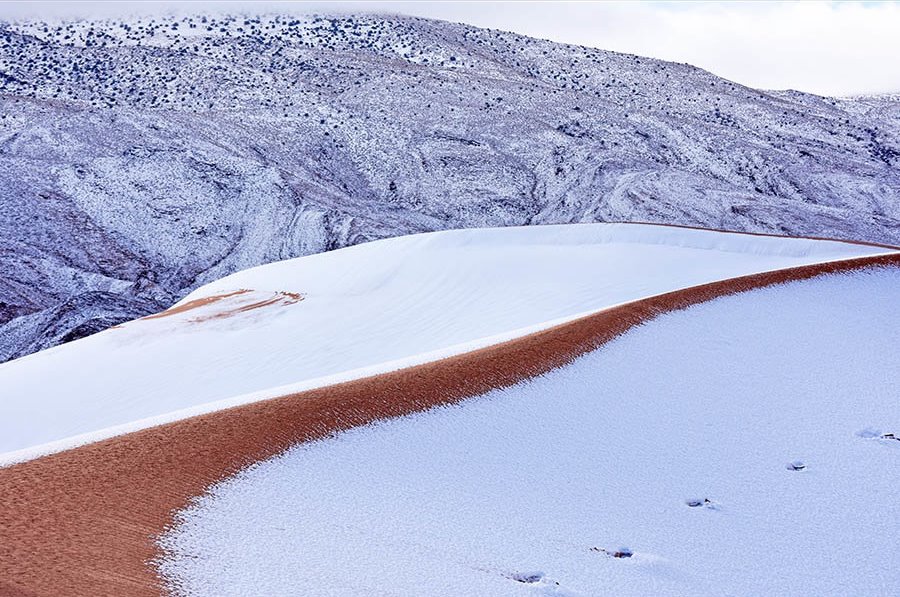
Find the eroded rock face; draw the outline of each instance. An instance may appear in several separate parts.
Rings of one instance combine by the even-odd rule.
[[[460,227],[631,220],[900,243],[900,102],[891,98],[832,99],[791,92],[763,92],[743,87],[690,66],[531,39],[522,36],[411,17],[236,18],[6,24],[0,30],[0,360],[8,360],[165,307],[198,285],[254,265],[401,234]]]

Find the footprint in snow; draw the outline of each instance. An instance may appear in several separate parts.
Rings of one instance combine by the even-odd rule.
[[[529,572],[525,573],[514,573],[508,576],[513,580],[525,584],[533,584],[541,582],[544,578],[544,574],[541,572]]]
[[[505,577],[528,586],[537,592],[531,594],[559,597],[582,597],[562,586],[559,582],[547,577],[543,572],[515,572],[517,573],[504,574]]]
[[[685,501],[686,505],[691,508],[702,508],[710,510],[719,510],[719,506],[714,502],[706,498],[693,498]]]
[[[857,436],[864,439],[873,439],[885,442],[893,442],[897,441],[900,442],[900,436],[892,432],[881,432],[880,430],[873,428],[866,428],[856,433]]]
[[[610,557],[620,559],[631,558],[634,554],[632,550],[626,547],[619,548],[618,550],[610,550],[602,548],[595,547],[591,547],[590,551],[604,554]]]

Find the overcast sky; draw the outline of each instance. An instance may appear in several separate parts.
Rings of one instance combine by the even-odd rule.
[[[66,18],[183,12],[385,12],[417,15],[518,32],[537,37],[689,63],[744,84],[765,89],[793,89],[827,95],[900,92],[900,2],[560,2],[495,2],[482,0],[463,2],[275,2],[266,0],[254,2],[176,2],[170,1],[134,2],[0,2],[0,16],[9,19],[34,18]]]

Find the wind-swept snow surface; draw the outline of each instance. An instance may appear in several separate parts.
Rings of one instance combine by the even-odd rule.
[[[211,402],[227,400],[232,404],[261,399],[435,359],[524,334],[594,310],[680,288],[756,272],[883,252],[887,249],[827,241],[766,237],[647,225],[589,224],[577,225],[450,231],[391,239],[264,266],[229,276],[195,291],[172,310],[0,366],[0,453],[0,462],[7,462],[222,406]],[[51,447],[34,447],[59,440],[66,441]]]
[[[900,273],[896,268],[829,276],[723,298],[664,316],[543,377],[462,404],[350,431],[331,439],[303,445],[215,486],[162,542],[169,554],[160,567],[173,588],[183,595],[541,595],[888,595],[900,585],[897,483],[900,474],[900,420],[900,319],[897,315]]]

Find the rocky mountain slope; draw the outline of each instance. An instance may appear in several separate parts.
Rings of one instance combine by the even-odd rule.
[[[891,97],[842,100],[791,92],[765,92],[746,88],[690,66],[532,39],[513,34],[408,17],[194,17],[121,22],[7,23],[0,27],[0,360],[7,360],[164,308],[199,285],[250,266],[400,234],[461,227],[622,220],[661,222],[794,235],[815,235],[900,244],[900,102]]]

